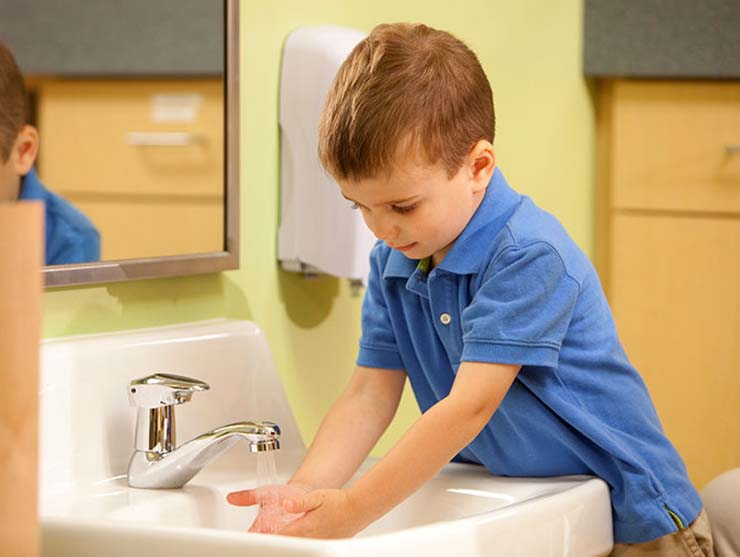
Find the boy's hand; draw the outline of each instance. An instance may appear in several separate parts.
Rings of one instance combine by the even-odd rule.
[[[301,496],[284,499],[282,503],[284,509],[290,513],[305,513],[302,517],[295,520],[281,528],[278,533],[282,535],[318,538],[337,538],[352,537],[367,525],[360,516],[359,510],[349,496],[347,491],[342,489],[323,489],[311,491]]]
[[[286,498],[301,497],[310,491],[310,487],[295,484],[287,485],[268,485],[253,489],[234,492],[227,494],[227,501],[231,504],[238,506],[245,506],[260,505],[260,510],[254,522],[248,531],[260,533],[278,533],[284,526],[302,516],[302,513],[289,512],[281,505]]]

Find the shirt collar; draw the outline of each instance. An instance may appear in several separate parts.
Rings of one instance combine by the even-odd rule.
[[[21,183],[19,199],[22,200],[37,200],[44,199],[45,195],[44,189],[37,176],[33,168],[22,178]]]
[[[391,249],[383,274],[383,279],[392,278],[409,278],[418,265],[419,261],[407,258],[399,251]]]
[[[505,225],[520,202],[522,197],[508,185],[501,171],[496,167],[487,188],[482,202],[446,256],[437,268],[456,274],[473,274],[479,272],[482,262],[480,255],[486,251],[492,239]],[[419,262],[408,258],[401,252],[392,249],[383,273],[383,278],[409,278],[415,271]]]

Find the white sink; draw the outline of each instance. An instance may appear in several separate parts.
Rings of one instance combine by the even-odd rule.
[[[339,540],[312,540],[245,532],[256,516],[256,509],[229,506],[224,499],[228,492],[257,486],[257,458],[241,443],[203,471],[181,490],[148,490],[128,488],[124,475],[133,445],[134,410],[127,407],[126,384],[131,379],[158,371],[194,376],[211,384],[211,391],[194,397],[192,402],[178,407],[178,436],[181,443],[206,430],[235,421],[252,419],[276,421],[283,430],[281,450],[275,453],[279,482],[287,481],[305,452],[261,331],[251,322],[218,321],[124,333],[45,342],[42,352],[41,488],[42,552],[43,557],[127,556],[131,555],[248,557],[297,556],[368,556],[421,555],[571,557],[609,555],[613,542],[608,487],[601,480],[585,477],[545,478],[500,478],[474,465],[451,464],[409,499],[354,538]]]

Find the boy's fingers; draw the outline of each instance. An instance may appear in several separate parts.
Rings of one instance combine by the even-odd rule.
[[[227,502],[233,505],[240,506],[249,506],[254,505],[258,503],[256,495],[254,490],[244,490],[242,491],[232,492],[227,495]]]
[[[291,513],[304,513],[315,509],[321,506],[323,500],[320,494],[316,492],[311,492],[305,495],[297,497],[284,499],[282,505],[285,510]]]
[[[266,528],[266,520],[264,519],[262,514],[258,514],[258,515],[252,525],[247,532],[256,533],[261,533],[270,532],[270,530]]]
[[[262,522],[259,515],[258,516],[252,524],[248,530],[248,532],[253,533],[259,533],[261,530],[262,526]]]

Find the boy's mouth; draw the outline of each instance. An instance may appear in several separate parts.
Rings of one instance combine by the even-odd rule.
[[[412,242],[412,243],[405,245],[392,247],[395,249],[399,251],[407,251],[413,248],[416,244],[416,242]]]

